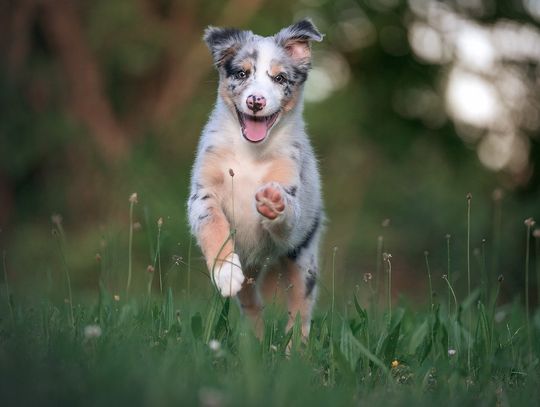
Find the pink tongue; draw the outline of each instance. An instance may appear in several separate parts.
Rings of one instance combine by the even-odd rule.
[[[254,142],[258,142],[262,140],[266,137],[267,131],[267,127],[266,120],[254,121],[256,120],[250,120],[249,118],[245,118],[245,125],[244,134],[246,138],[250,141]]]

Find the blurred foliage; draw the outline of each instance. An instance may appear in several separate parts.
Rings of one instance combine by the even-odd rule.
[[[540,218],[539,147],[538,130],[529,131],[529,165],[519,173],[489,170],[477,159],[476,144],[461,137],[462,126],[448,114],[444,96],[449,63],[428,63],[414,54],[408,32],[414,19],[413,4],[429,10],[430,1],[378,0],[229,1],[119,0],[38,2],[30,0],[9,3],[0,9],[1,40],[0,103],[0,238],[14,279],[37,285],[61,273],[50,229],[50,214],[61,213],[68,238],[66,250],[76,289],[95,287],[100,266],[94,261],[96,252],[116,267],[117,274],[110,282],[120,288],[127,265],[128,196],[136,190],[141,198],[135,214],[142,227],[135,237],[136,268],[141,272],[137,284],[144,285],[143,271],[151,261],[159,216],[165,219],[162,256],[174,270],[174,256],[188,257],[189,238],[184,215],[190,168],[199,134],[214,103],[218,78],[200,38],[205,26],[226,24],[248,28],[268,36],[299,17],[310,16],[326,35],[324,43],[315,45],[314,68],[325,59],[341,61],[340,70],[326,73],[348,77],[319,101],[306,103],[305,116],[320,161],[328,217],[327,234],[322,248],[323,265],[329,270],[331,248],[338,245],[337,268],[340,282],[345,288],[378,268],[376,256],[377,238],[384,235],[384,249],[392,253],[398,292],[416,293],[424,284],[423,250],[429,250],[436,276],[446,272],[446,234],[451,234],[452,268],[457,279],[465,269],[466,217],[466,193],[472,192],[472,245],[479,248],[484,237],[490,279],[502,272],[507,278],[508,295],[521,288],[525,234],[523,220],[529,216]],[[457,1],[440,2],[455,14],[487,26],[499,20],[539,26],[521,2],[488,0],[471,2]],[[353,47],[343,35],[343,23],[368,26]],[[493,190],[504,189],[500,230],[494,222]],[[418,115],[406,114],[407,108],[421,105],[419,89],[428,91],[431,99]],[[533,60],[522,64],[538,82],[538,65]],[[197,250],[193,250],[194,268],[204,268]],[[444,289],[444,282],[438,277],[435,286]],[[185,278],[179,274],[177,284],[182,288]],[[208,285],[202,277],[196,284]]]

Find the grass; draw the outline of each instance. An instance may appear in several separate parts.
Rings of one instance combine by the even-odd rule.
[[[159,289],[149,295],[133,289],[129,295],[107,291],[107,277],[122,270],[102,270],[99,290],[89,295],[71,292],[64,242],[64,229],[56,222],[61,259],[68,288],[56,287],[57,291],[71,296],[64,303],[50,292],[37,290],[18,295],[6,269],[5,253],[3,258],[4,282],[0,304],[0,389],[5,405],[45,404],[58,405],[173,405],[233,406],[250,405],[349,405],[362,403],[380,405],[515,405],[535,405],[539,399],[540,312],[523,307],[519,301],[497,304],[502,278],[492,284],[495,294],[488,305],[480,289],[467,285],[468,294],[461,301],[454,281],[450,280],[450,238],[441,239],[441,251],[447,254],[448,274],[442,277],[450,299],[435,297],[431,279],[437,275],[430,268],[428,253],[424,254],[429,283],[429,309],[421,311],[403,299],[392,302],[390,253],[384,252],[380,238],[377,247],[377,267],[382,264],[387,275],[387,289],[381,300],[375,298],[370,276],[365,278],[365,286],[344,294],[344,301],[338,301],[335,288],[336,248],[332,254],[332,287],[321,289],[331,300],[330,307],[320,306],[315,314],[309,339],[306,343],[301,340],[299,319],[289,333],[285,331],[288,315],[277,302],[272,302],[264,309],[264,337],[258,341],[233,300],[221,298],[215,291],[195,294],[191,290],[191,253],[182,267],[187,274],[188,292],[176,290],[174,280],[166,271],[162,280],[159,260]],[[154,267],[162,245],[158,234],[155,252],[151,250]],[[467,242],[470,238],[470,217],[467,213]],[[131,279],[131,260],[127,276],[122,280]],[[127,254],[131,258],[132,233]],[[366,298],[366,307],[358,300]],[[527,251],[526,276],[529,260]]]

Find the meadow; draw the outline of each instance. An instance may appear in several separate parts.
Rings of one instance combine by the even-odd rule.
[[[429,283],[425,307],[409,302],[406,292],[400,292],[397,301],[392,292],[392,254],[384,251],[383,239],[378,240],[375,273],[365,273],[350,290],[335,291],[337,249],[333,248],[326,272],[330,285],[319,281],[322,300],[315,313],[309,338],[302,340],[299,321],[290,332],[284,332],[288,316],[276,298],[266,304],[264,336],[260,341],[240,314],[236,301],[222,298],[212,289],[191,291],[191,280],[209,278],[195,262],[197,250],[191,241],[188,258],[161,259],[163,219],[157,221],[157,234],[150,250],[152,261],[144,271],[132,262],[134,225],[133,212],[136,200],[130,199],[130,223],[128,239],[117,252],[96,254],[97,279],[94,291],[72,292],[67,234],[60,216],[53,216],[51,244],[58,258],[62,277],[58,285],[42,284],[31,289],[11,286],[4,251],[0,333],[0,388],[4,405],[191,405],[214,406],[260,405],[434,405],[537,405],[540,395],[539,384],[540,312],[531,308],[527,294],[523,300],[503,301],[498,297],[505,278],[501,275],[492,285],[483,270],[471,264],[470,233],[470,195],[467,214],[466,274],[459,275],[468,284],[460,284],[452,274],[451,236],[446,237],[447,274],[432,275],[429,252],[424,252],[425,276]],[[527,239],[523,262],[523,277],[528,291],[534,270],[533,254],[538,264],[538,236],[532,219],[525,220]],[[127,268],[115,269],[108,257],[125,257]],[[432,285],[435,278],[444,280],[446,290],[435,293]],[[147,284],[132,288],[133,275]],[[177,289],[181,278],[183,290]]]
[[[540,229],[531,218],[540,219],[540,2],[532,0],[272,0],[98,0],[10,1],[0,9],[0,405],[199,405],[203,406],[290,405],[540,405]],[[288,317],[278,294],[266,303],[264,337],[257,340],[234,300],[222,299],[214,290],[200,252],[189,235],[185,210],[193,161],[200,134],[216,100],[218,76],[202,37],[207,26],[235,27],[268,36],[308,16],[326,36],[313,47],[313,68],[304,89],[306,125],[319,162],[327,222],[321,250],[319,295],[308,340],[302,340],[298,327],[286,333]]]

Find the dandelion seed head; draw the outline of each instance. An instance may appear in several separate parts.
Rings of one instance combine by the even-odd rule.
[[[502,310],[498,311],[497,311],[494,316],[494,319],[496,323],[501,323],[506,317],[506,312]]]
[[[219,351],[221,348],[221,344],[218,340],[214,339],[213,339],[209,341],[208,345],[211,350],[215,352]]]
[[[364,273],[363,278],[364,282],[367,283],[372,280],[373,276],[372,277],[372,273],[366,272],[368,273]]]
[[[84,337],[87,339],[91,339],[100,337],[102,334],[102,330],[100,326],[98,325],[86,325],[84,329]]]
[[[153,274],[155,271],[155,269],[153,265],[148,265],[146,270],[148,273]]]
[[[501,201],[504,195],[504,193],[502,189],[500,188],[495,188],[492,193],[492,197],[493,201],[497,201],[495,202]]]
[[[163,222],[164,222],[162,217],[160,217],[157,222],[158,229],[159,228],[161,228],[163,224]]]
[[[142,229],[142,226],[140,222],[134,222],[133,224],[133,228],[136,232],[137,231]]]
[[[533,218],[527,218],[524,222],[524,223],[527,227],[532,228],[535,224],[535,222]]]
[[[471,201],[472,197],[472,195],[469,191],[469,193],[467,193],[466,197],[467,201]]]
[[[202,387],[199,391],[199,402],[202,407],[219,407],[224,405],[226,400],[224,394],[220,390],[213,388],[206,387]]]
[[[58,214],[54,214],[51,216],[51,220],[54,225],[60,226],[62,223],[63,219],[62,215]]]
[[[137,204],[138,202],[138,194],[135,192],[131,194],[129,198],[129,202],[132,204]]]
[[[113,297],[114,301],[118,301],[116,302],[120,301],[120,296],[117,294],[116,293]]]
[[[457,354],[457,350],[453,349],[448,349],[448,356],[450,356],[451,357],[456,355]]]

